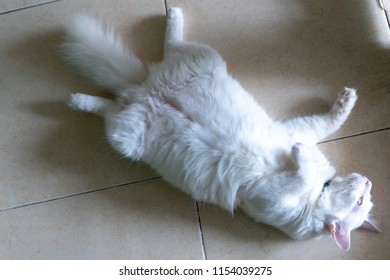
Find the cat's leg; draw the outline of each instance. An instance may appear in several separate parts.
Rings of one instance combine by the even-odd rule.
[[[178,43],[182,41],[183,39],[183,16],[181,8],[175,7],[169,8],[166,26],[165,39],[165,44],[164,46],[165,52],[169,52],[169,50],[172,46],[173,45]]]
[[[73,108],[79,110],[97,114],[101,116],[105,119],[105,125],[107,137],[112,146],[121,154],[134,160],[139,160],[143,153],[144,149],[144,140],[145,132],[147,129],[147,112],[144,106],[140,104],[133,104],[124,109],[119,106],[112,100],[104,98],[92,96],[80,93],[76,93],[71,95],[68,105]]]
[[[253,184],[244,185],[237,191],[237,202],[242,209],[256,220],[265,222],[278,227],[279,219],[277,221],[273,218],[269,209],[277,209],[281,207],[291,208],[300,207],[302,193],[307,195],[308,190],[312,188],[317,178],[317,168],[312,156],[310,148],[302,144],[295,144],[291,151],[292,157],[296,166],[296,170],[291,171],[289,170],[277,171],[271,174],[263,176]],[[272,191],[268,191],[271,186]]]
[[[88,112],[96,114],[101,116],[104,117],[109,108],[112,108],[117,106],[114,101],[109,99],[93,96],[88,95],[81,93],[75,93],[70,96],[68,103],[69,106],[74,109]]]
[[[282,124],[289,130],[289,135],[293,137],[294,142],[312,143],[316,143],[335,132],[343,125],[350,113],[357,99],[356,89],[346,88],[338,97],[332,108],[328,113],[321,115],[308,116],[295,118],[288,121]]]
[[[120,154],[133,160],[139,160],[143,155],[145,148],[145,144],[148,127],[150,127],[150,116],[147,109],[143,104],[135,103],[121,110],[115,111],[115,108],[105,114],[105,125],[107,138],[111,144]]]
[[[304,183],[303,186],[311,186],[316,179],[317,175],[317,162],[314,157],[313,151],[311,151],[309,147],[300,143],[296,143],[292,148],[292,156],[295,163],[297,167],[296,173],[299,178]]]

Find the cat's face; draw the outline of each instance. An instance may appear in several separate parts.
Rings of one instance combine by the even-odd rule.
[[[334,215],[334,219],[343,220],[351,215],[357,216],[356,218],[363,219],[361,223],[363,222],[365,217],[367,216],[373,205],[371,201],[371,194],[370,194],[372,183],[365,177],[355,172],[344,177],[337,176],[326,182],[324,184],[321,196],[325,204],[324,206],[328,208],[330,215]],[[360,221],[356,220],[356,224]],[[355,228],[360,225],[359,223]]]
[[[345,250],[349,249],[350,243],[350,232],[359,227],[364,227],[373,230],[380,231],[370,219],[369,214],[373,206],[371,199],[371,192],[372,183],[366,177],[356,173],[352,173],[344,177],[337,176],[330,180],[324,183],[323,189],[319,199],[319,206],[325,215],[325,222],[328,226],[338,246]]]

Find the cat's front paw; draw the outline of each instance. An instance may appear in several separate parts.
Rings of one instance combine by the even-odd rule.
[[[337,116],[338,115],[349,114],[352,109],[354,106],[357,99],[356,90],[351,88],[346,87],[344,91],[340,93],[335,103],[332,108],[331,112]]]
[[[293,145],[292,150],[292,155],[296,163],[298,163],[304,161],[310,161],[312,158],[312,153],[309,148],[305,145],[301,143],[297,143]]]

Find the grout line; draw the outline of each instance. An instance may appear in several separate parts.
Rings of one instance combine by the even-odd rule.
[[[162,178],[161,176],[158,176],[150,178],[136,181],[135,181],[128,183],[124,183],[117,185],[86,191],[82,192],[68,195],[59,197],[52,198],[45,200],[33,202],[16,206],[2,209],[0,209],[0,213],[3,212],[14,210],[31,206],[33,206],[50,202],[57,201],[65,199],[84,195],[98,192],[103,191],[110,190],[122,187],[127,185],[131,185],[149,181],[157,180]]]
[[[386,128],[385,128],[374,130],[372,131],[359,133],[345,136],[328,140],[322,141],[317,144],[322,144],[331,142],[335,141],[342,140],[354,137],[365,135],[369,134],[383,131],[390,130],[390,127]]]
[[[387,8],[384,1],[382,0],[377,0],[379,1],[379,5],[384,12],[385,18],[387,22],[387,24],[390,30],[390,20],[388,12],[387,13]]]
[[[203,256],[203,260],[207,260],[207,255],[205,246],[203,230],[202,225],[200,214],[199,207],[199,205],[197,201],[195,201],[196,208],[197,212],[198,220],[198,225],[200,236],[202,251]]]
[[[167,17],[168,13],[168,7],[167,0],[164,0],[165,9],[166,15]]]
[[[387,11],[388,10],[384,10],[385,17],[387,22],[387,24],[390,30],[390,22],[389,15]]]
[[[3,11],[0,11],[0,15],[2,15],[6,14],[23,10],[40,6],[52,3],[62,1],[60,0],[49,0],[51,1],[46,1],[35,4],[34,4],[27,6],[18,7]]]

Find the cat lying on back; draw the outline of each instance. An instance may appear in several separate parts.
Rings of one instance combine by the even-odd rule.
[[[115,100],[100,98],[79,93],[71,95],[69,103],[73,108],[97,114],[105,119],[107,137],[112,146],[123,155],[134,160],[141,160],[149,164],[171,184],[189,194],[197,200],[216,204],[230,212],[239,207],[255,220],[274,226],[293,238],[302,239],[318,235],[329,230],[340,248],[347,250],[350,246],[350,231],[360,227],[378,231],[369,214],[372,207],[370,191],[372,184],[366,177],[355,173],[342,177],[335,176],[335,170],[316,146],[317,142],[339,129],[350,113],[357,98],[355,90],[347,88],[340,94],[330,111],[326,114],[294,118],[283,122],[272,120],[241,85],[228,74],[225,63],[215,50],[205,45],[183,42],[183,16],[180,8],[170,8],[167,21],[164,58],[162,62],[145,66],[133,53],[126,49],[113,32],[105,32],[93,19],[82,15],[75,17],[67,28],[67,41],[63,46],[66,57],[100,85],[112,90],[117,95]]]

